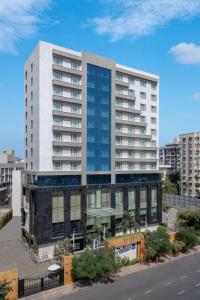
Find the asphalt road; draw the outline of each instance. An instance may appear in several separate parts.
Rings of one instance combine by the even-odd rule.
[[[84,288],[74,294],[59,298],[63,300],[116,300],[174,300],[200,300],[200,254],[194,254],[175,261],[164,264],[157,267],[149,269],[130,275],[121,278],[113,283],[107,285],[105,284],[101,284],[91,287]]]

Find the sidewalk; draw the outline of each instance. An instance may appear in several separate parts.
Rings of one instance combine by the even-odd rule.
[[[164,260],[163,262],[153,263],[146,265],[141,264],[137,263],[137,264],[125,267],[123,267],[117,277],[121,277],[136,273],[137,272],[156,267],[163,265],[163,264],[187,257],[188,255],[192,255],[198,253],[200,253],[200,246],[197,246],[187,254],[182,254],[182,253],[175,257],[173,257],[167,256]],[[61,297],[69,295],[69,294],[77,292],[80,288],[77,288],[72,284],[60,287],[49,290],[23,298],[21,299],[28,300],[59,300],[60,298]]]

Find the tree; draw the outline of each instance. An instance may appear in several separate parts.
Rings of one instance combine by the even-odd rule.
[[[184,248],[187,252],[187,250],[193,248],[197,243],[199,239],[197,234],[194,229],[195,228],[189,227],[182,227],[184,228],[179,228],[177,234],[177,239],[181,241],[183,241],[184,245],[185,245]]]
[[[99,244],[101,243],[101,239],[103,232],[102,226],[100,225],[94,225],[93,228],[93,233],[94,239],[98,240]]]
[[[125,211],[122,220],[122,227],[124,234],[126,234],[128,229],[129,229],[131,234],[132,230],[133,228],[136,233],[138,228],[139,230],[139,225],[136,221],[134,216],[133,216],[127,211]]]
[[[165,181],[163,187],[163,192],[166,193],[173,194],[177,194],[177,188],[176,184],[173,183],[168,176],[166,176]]]
[[[74,256],[73,261],[73,268],[74,278],[75,280],[79,280],[87,282],[90,284],[99,280],[108,280],[116,274],[119,270],[120,266],[117,259],[115,259],[115,255],[114,250],[102,249],[98,251],[96,251],[87,249],[79,256]]]
[[[54,253],[53,255],[57,262],[60,263],[61,263],[62,257],[63,256],[71,255],[73,253],[73,249],[74,250],[70,240],[66,238],[62,240],[57,243],[57,244],[54,248]]]
[[[12,291],[12,289],[9,282],[5,281],[1,282],[0,283],[0,299],[4,300],[8,299],[7,298],[8,293]]]

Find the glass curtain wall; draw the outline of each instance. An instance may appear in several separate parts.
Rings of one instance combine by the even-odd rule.
[[[129,213],[133,216],[135,216],[136,204],[136,192],[135,188],[130,188],[128,191],[128,209]]]
[[[80,227],[81,211],[81,195],[79,191],[72,191],[70,195],[70,222],[71,220],[70,228],[70,232],[72,233],[76,233],[80,231]]]
[[[111,171],[111,70],[96,66],[91,64],[87,64],[87,171]]]

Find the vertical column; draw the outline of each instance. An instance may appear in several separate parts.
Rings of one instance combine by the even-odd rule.
[[[70,211],[71,207],[70,202],[70,189],[67,188],[64,192],[64,221],[65,219],[64,228],[64,235],[69,238],[70,236]]]
[[[140,224],[140,187],[138,184],[136,187],[136,213],[135,218],[137,223]]]
[[[147,189],[147,223],[148,225],[152,223],[151,216],[151,184],[148,184]]]

